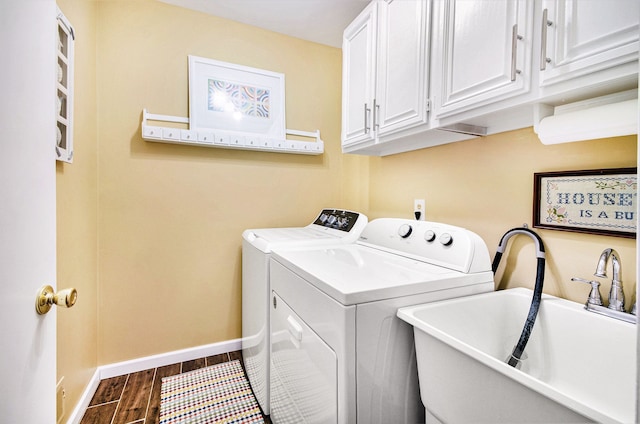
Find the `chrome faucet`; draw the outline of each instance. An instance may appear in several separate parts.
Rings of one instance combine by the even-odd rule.
[[[596,271],[593,276],[604,278],[607,277],[606,270],[606,266],[610,257],[611,259],[613,270],[613,274],[611,287],[609,295],[609,304],[608,308],[611,309],[624,312],[624,298],[623,287],[620,275],[621,273],[621,264],[618,253],[613,248],[607,248],[602,253],[599,258]]]
[[[589,297],[585,305],[585,309],[589,311],[604,315],[632,323],[636,323],[635,309],[632,309],[631,313],[626,313],[624,306],[624,298],[623,287],[621,279],[621,263],[619,255],[613,248],[607,248],[602,253],[599,258],[596,271],[593,276],[604,278],[607,277],[606,268],[609,258],[611,258],[613,273],[612,282],[609,297],[609,303],[608,307],[604,307],[599,290],[600,283],[596,281],[579,278],[573,278],[570,280],[590,284],[592,287]]]

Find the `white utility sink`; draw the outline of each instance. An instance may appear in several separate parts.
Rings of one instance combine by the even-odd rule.
[[[528,312],[532,296],[531,290],[518,288],[398,309],[398,317],[414,326],[421,398],[427,409],[427,422],[459,423],[464,422],[594,422],[611,423],[635,423],[636,383],[636,325],[585,311],[584,305],[544,294],[535,326],[523,356],[521,369],[514,368],[505,363],[519,337]]]

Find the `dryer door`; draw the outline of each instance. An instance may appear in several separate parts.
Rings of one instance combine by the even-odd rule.
[[[297,424],[304,423],[333,424],[337,423],[337,358],[334,352],[276,293],[272,291],[271,315],[271,421],[281,424]]]

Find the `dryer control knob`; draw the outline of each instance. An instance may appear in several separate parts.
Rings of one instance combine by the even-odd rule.
[[[442,245],[447,246],[451,245],[453,243],[453,239],[451,235],[447,233],[443,233],[440,237],[439,240]]]
[[[411,225],[407,224],[404,224],[400,226],[398,230],[398,235],[403,238],[408,238],[411,234],[413,230],[412,229]]]
[[[436,236],[435,232],[432,230],[427,230],[424,235],[424,237],[425,241],[429,242],[433,242],[435,240]]]

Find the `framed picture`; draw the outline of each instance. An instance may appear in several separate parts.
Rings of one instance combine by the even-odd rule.
[[[240,132],[278,139],[285,139],[285,87],[284,74],[193,56],[189,56],[189,125],[191,130],[206,129],[214,129],[232,132]]]
[[[537,228],[549,229],[632,238],[636,238],[637,224],[637,168],[618,168],[614,169],[534,173],[534,195],[533,226]]]

